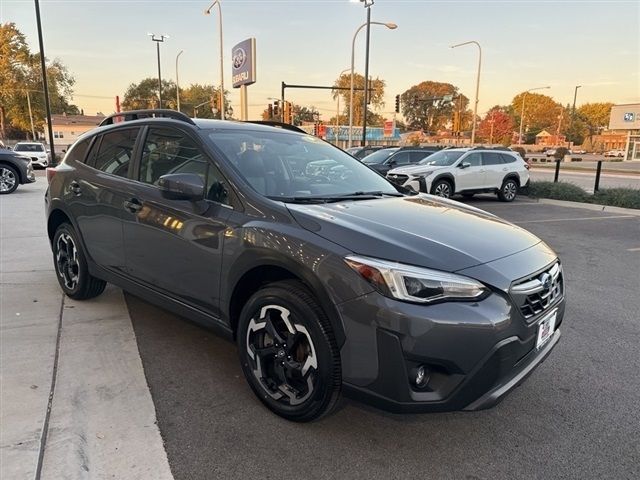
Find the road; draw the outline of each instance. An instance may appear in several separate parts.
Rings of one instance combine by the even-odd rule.
[[[127,294],[126,299],[172,472],[177,480],[213,478],[324,479],[386,479],[390,478],[513,479],[565,478],[570,479],[640,479],[639,400],[640,385],[638,345],[640,338],[640,281],[640,217],[549,205],[520,200],[512,204],[499,203],[493,196],[479,196],[469,202],[511,220],[537,234],[562,256],[567,279],[567,308],[561,343],[542,366],[519,388],[493,409],[477,412],[412,415],[392,415],[346,399],[336,414],[312,424],[289,423],[268,412],[256,399],[243,378],[234,345],[207,330]]]
[[[640,189],[640,175],[625,174],[619,173],[602,173],[600,180],[600,188],[629,188]],[[595,177],[595,171],[587,172],[583,172],[564,170],[561,168],[559,176],[559,181],[569,182],[577,185],[590,192],[593,192]],[[554,170],[537,168],[533,167],[530,172],[532,181],[553,181],[554,177]]]

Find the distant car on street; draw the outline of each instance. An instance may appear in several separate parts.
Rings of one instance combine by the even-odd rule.
[[[381,146],[369,145],[371,146],[357,147],[353,147],[346,149],[347,153],[348,153],[356,158],[361,160],[365,157],[379,150],[388,148],[390,147],[385,146]]]
[[[19,184],[23,184],[32,183],[36,181],[32,166],[31,159],[20,156],[10,151],[0,150],[0,194],[8,194],[12,193],[18,188]]]
[[[14,146],[13,150],[17,155],[31,159],[34,166],[39,166],[44,168],[49,165],[49,155],[44,144],[37,142],[19,142]]]
[[[626,151],[617,149],[615,150],[611,150],[604,153],[604,157],[612,157],[623,158],[625,154],[625,152]]]

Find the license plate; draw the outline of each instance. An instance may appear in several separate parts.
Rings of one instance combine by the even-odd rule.
[[[537,349],[541,348],[553,335],[557,316],[557,311],[553,311],[553,312],[541,320],[538,325],[538,330],[536,344]]]

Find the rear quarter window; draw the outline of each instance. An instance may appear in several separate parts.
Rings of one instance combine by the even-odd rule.
[[[69,161],[81,163],[85,163],[86,158],[87,154],[92,138],[88,138],[90,139],[83,140],[74,144],[68,152],[65,158],[65,161]]]
[[[507,154],[500,154],[502,158],[504,163],[512,163],[516,162],[517,158],[513,155]]]

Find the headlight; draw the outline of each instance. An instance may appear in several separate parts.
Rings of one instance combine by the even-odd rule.
[[[450,273],[381,260],[357,256],[347,256],[345,259],[346,263],[382,294],[389,297],[409,302],[424,303],[431,303],[446,300],[478,300],[489,292],[484,285],[470,278]]]
[[[423,173],[417,176],[420,176],[425,178],[433,174],[435,172],[431,171],[429,171],[424,173]]]

